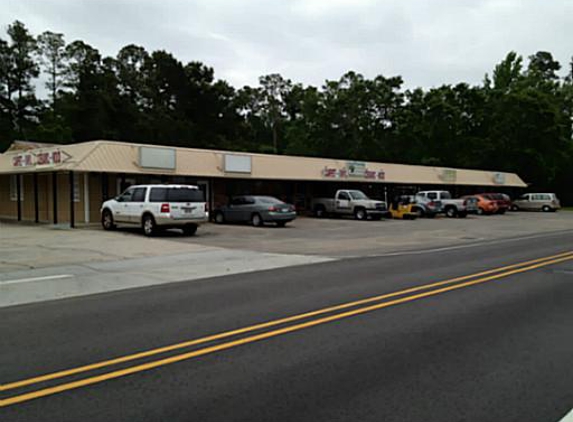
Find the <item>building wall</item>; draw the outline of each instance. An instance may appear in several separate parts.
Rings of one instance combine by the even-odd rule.
[[[53,173],[37,173],[38,181],[38,215],[40,223],[53,223],[54,219],[53,200],[53,190],[52,181]],[[69,173],[56,173],[57,209],[57,217],[58,223],[70,223],[70,196]],[[35,222],[34,174],[23,174],[21,186],[23,195],[21,203],[22,221]],[[10,175],[0,175],[0,218],[11,219],[17,219],[17,202],[10,199]],[[80,224],[84,222],[83,182],[83,174],[74,174],[79,182],[79,202],[74,202],[74,210],[76,223]]]
[[[17,205],[16,201],[10,201],[10,175],[0,175],[0,217],[5,218],[16,218],[17,214]]]

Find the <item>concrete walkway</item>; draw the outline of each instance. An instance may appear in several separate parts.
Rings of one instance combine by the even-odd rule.
[[[47,226],[31,227],[0,223],[0,307],[77,296],[197,279],[327,261],[327,257],[265,253],[181,243],[159,238],[148,239],[131,233],[57,229]]]

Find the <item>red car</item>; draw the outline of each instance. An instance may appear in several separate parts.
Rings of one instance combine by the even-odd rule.
[[[476,198],[477,202],[477,215],[492,214],[497,213],[498,209],[497,202],[481,194],[477,194],[475,195],[470,195],[462,197],[462,199]]]
[[[499,214],[503,214],[511,208],[512,204],[510,197],[508,195],[501,193],[488,193],[484,194],[479,194],[491,200],[496,202],[498,210],[496,212]]]

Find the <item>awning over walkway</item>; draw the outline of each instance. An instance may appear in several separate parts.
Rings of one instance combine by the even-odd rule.
[[[0,174],[19,174],[31,172],[61,171],[142,174],[162,174],[176,176],[183,176],[304,181],[336,181],[403,184],[408,185],[440,185],[528,187],[516,173],[386,163],[363,161],[289,156],[158,146],[101,140],[75,144],[54,146],[29,144],[10,149],[0,156]]]

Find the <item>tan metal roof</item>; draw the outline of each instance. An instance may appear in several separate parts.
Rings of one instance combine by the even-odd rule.
[[[0,173],[21,173],[47,171],[62,171],[71,170],[81,172],[100,172],[142,174],[165,174],[186,176],[249,178],[258,179],[325,181],[332,180],[358,181],[374,183],[495,186],[522,187],[527,186],[517,174],[500,172],[374,162],[359,162],[348,160],[261,154],[148,145],[102,140],[75,144],[36,148],[27,151],[17,150],[9,150],[0,155]],[[175,156],[175,165],[173,169],[157,169],[140,166],[140,147],[147,149],[169,150]],[[234,173],[225,171],[225,156],[235,156],[250,157],[250,173]],[[355,164],[362,167],[366,173],[354,176],[348,175],[348,168]],[[35,157],[43,157],[44,161],[40,163]],[[34,156],[26,159],[25,154]],[[57,156],[60,161],[52,159]]]

